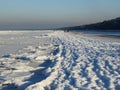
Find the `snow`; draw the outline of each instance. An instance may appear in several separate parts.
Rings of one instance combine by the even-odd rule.
[[[90,35],[78,34],[71,32],[66,33],[62,31],[50,31],[46,30],[44,31],[1,31],[0,34],[0,49],[1,53],[0,62],[0,88],[3,90],[120,90],[120,45],[119,40],[112,39],[106,38],[104,36],[104,40],[96,36],[95,37]],[[15,47],[10,47],[13,45]],[[8,48],[6,49],[3,48]]]

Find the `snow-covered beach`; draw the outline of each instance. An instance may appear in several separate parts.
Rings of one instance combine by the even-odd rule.
[[[66,32],[68,33],[61,31],[50,31],[46,30],[44,31],[0,31],[0,89],[5,90],[120,90],[120,39],[113,38],[99,37],[96,35],[89,35],[80,33]]]

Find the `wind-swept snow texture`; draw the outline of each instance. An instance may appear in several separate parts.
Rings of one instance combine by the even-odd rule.
[[[38,47],[33,46],[29,46],[19,51],[19,53],[15,54],[11,54],[5,55],[1,58],[0,59],[0,86],[2,90],[120,90],[120,43],[116,42],[104,42],[99,39],[93,39],[95,38],[85,36],[81,34],[67,33],[60,31],[51,31],[51,33],[44,32],[44,34],[41,33],[43,32],[39,32],[40,35],[35,36],[34,34],[33,37],[36,38],[40,38],[39,42],[41,43]]]

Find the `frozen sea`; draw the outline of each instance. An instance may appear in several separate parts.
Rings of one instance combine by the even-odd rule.
[[[12,31],[8,30],[10,31],[0,31],[0,90],[120,90],[120,41],[119,36],[115,37],[108,35],[100,33],[98,34],[78,32],[65,32],[60,30],[56,31],[52,30],[30,31]]]

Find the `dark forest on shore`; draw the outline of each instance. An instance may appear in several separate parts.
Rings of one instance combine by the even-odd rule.
[[[68,30],[101,30],[99,31],[103,30],[108,31],[109,30],[120,31],[120,17],[115,19],[114,19],[101,22],[92,24],[84,25],[77,26],[69,27],[65,27],[59,29]]]

